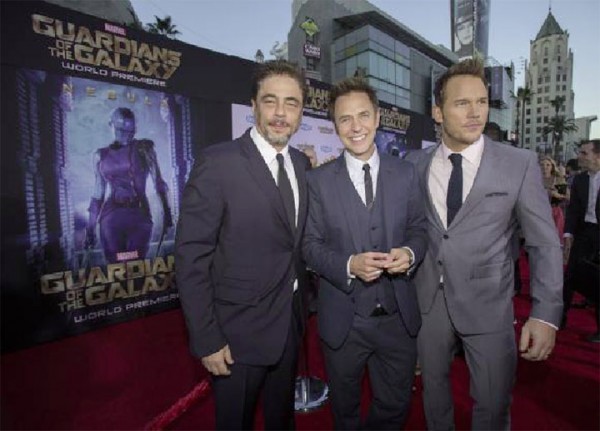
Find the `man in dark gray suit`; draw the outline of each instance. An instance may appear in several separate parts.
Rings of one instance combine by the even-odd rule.
[[[211,374],[216,405],[216,429],[252,429],[256,404],[262,392],[263,398],[265,429],[287,429],[293,427],[294,388],[298,349],[303,320],[301,301],[306,279],[305,266],[300,258],[300,242],[307,213],[307,197],[305,174],[310,165],[307,156],[286,144],[300,125],[306,92],[304,78],[295,67],[283,60],[260,64],[253,79],[252,104],[256,125],[237,140],[211,146],[200,154],[184,190],[176,242],[177,283],[188,329],[192,354],[197,357]]]
[[[513,322],[513,259],[511,255],[511,240],[519,222],[530,259],[532,307],[530,316],[520,335],[519,350],[523,358],[535,361],[547,359],[553,348],[562,310],[562,260],[559,240],[552,218],[547,195],[543,188],[537,158],[534,153],[492,141],[481,134],[488,116],[488,92],[481,63],[475,60],[467,60],[453,66],[440,77],[435,86],[434,120],[442,126],[442,145],[410,154],[408,158],[416,163],[426,200],[425,209],[428,222],[428,251],[421,266],[416,271],[415,280],[423,323],[418,339],[419,359],[423,377],[425,411],[429,430],[454,429],[453,407],[449,372],[458,340],[462,342],[470,375],[470,393],[473,398],[472,429],[510,429],[510,404],[517,360],[517,352]]]
[[[318,321],[331,392],[332,407],[336,429],[399,429],[403,424],[408,410],[416,358],[416,336],[420,323],[415,288],[405,273],[424,256],[426,236],[422,197],[414,167],[408,162],[377,152],[374,139],[379,122],[379,110],[375,91],[360,79],[352,78],[336,84],[330,92],[330,113],[345,150],[339,158],[308,173],[309,211],[303,249],[308,265],[321,276],[318,298]],[[360,415],[361,383],[364,370],[368,366],[373,398],[365,425],[361,425]]]

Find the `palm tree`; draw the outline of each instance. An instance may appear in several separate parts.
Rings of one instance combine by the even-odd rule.
[[[564,105],[566,98],[565,96],[557,96],[549,102],[555,111],[555,116],[554,116],[556,124],[560,124],[560,120],[558,120],[559,116],[559,112]],[[553,152],[555,160],[558,161],[557,156],[559,152],[560,139],[558,143],[556,141],[557,136],[553,133],[552,146]]]
[[[549,120],[546,126],[543,127],[542,131],[545,136],[552,133],[552,144],[554,160],[559,161],[560,144],[563,138],[564,134],[578,131],[578,129],[574,119],[567,119],[563,116],[559,116],[557,115]]]
[[[566,97],[564,96],[557,96],[549,102],[554,107],[555,111],[555,117],[558,117],[558,114],[560,110],[563,106],[565,101],[566,101]]]
[[[529,104],[534,94],[534,93],[527,85],[524,87],[519,87],[517,91],[517,130],[519,137],[519,146],[524,148],[524,139],[525,121],[525,117],[526,105]],[[519,109],[521,116],[521,130],[518,129],[519,125]]]
[[[167,16],[163,19],[162,19],[155,15],[155,23],[147,23],[147,29],[150,33],[162,35],[175,39],[177,35],[181,34],[180,32],[172,22],[171,16]]]

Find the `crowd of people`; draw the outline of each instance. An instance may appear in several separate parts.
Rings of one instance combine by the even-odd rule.
[[[256,124],[238,139],[206,148],[198,157],[182,196],[176,241],[177,284],[189,334],[190,349],[210,373],[215,400],[217,429],[252,429],[257,401],[262,397],[265,429],[294,429],[294,395],[298,348],[306,322],[307,266],[320,276],[317,319],[330,391],[335,429],[401,429],[407,416],[417,360],[422,373],[424,406],[428,429],[454,429],[454,414],[449,372],[457,351],[462,348],[469,370],[473,429],[510,429],[510,405],[518,355],[529,361],[545,361],[552,353],[558,328],[566,322],[570,294],[581,282],[581,263],[598,257],[598,193],[600,162],[600,141],[582,144],[578,158],[583,173],[561,176],[562,169],[550,158],[539,159],[533,152],[498,143],[483,135],[489,112],[487,84],[480,61],[468,59],[451,67],[436,81],[433,117],[442,129],[440,145],[409,153],[406,160],[376,151],[375,136],[380,117],[376,93],[362,78],[348,78],[335,84],[330,93],[329,114],[345,151],[335,160],[311,170],[310,159],[287,143],[300,126],[306,94],[305,79],[296,67],[281,59],[259,64],[252,83],[252,107]],[[531,264],[532,310],[517,339],[513,325],[514,243],[518,228]],[[362,376],[367,369],[373,397],[366,418],[360,416]],[[566,288],[563,293],[563,258],[567,264]]]

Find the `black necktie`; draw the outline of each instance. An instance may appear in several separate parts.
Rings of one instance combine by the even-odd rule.
[[[446,204],[447,202],[447,226],[449,227],[462,204],[463,175],[462,174],[462,158],[461,154],[455,153],[448,156],[453,166],[448,186],[447,197]]]
[[[365,197],[365,201],[367,208],[371,209],[373,202],[373,188],[372,179],[370,171],[370,165],[367,163],[365,163],[362,168],[364,172]]]
[[[294,229],[295,227],[295,206],[292,188],[284,165],[284,159],[282,154],[278,153],[276,156],[278,163],[278,179],[277,181],[280,194],[281,195],[290,225]]]

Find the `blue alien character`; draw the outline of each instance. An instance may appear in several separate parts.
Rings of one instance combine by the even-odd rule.
[[[168,186],[161,176],[153,141],[146,139],[134,139],[136,131],[136,122],[134,114],[130,109],[121,107],[112,112],[109,124],[112,128],[115,139],[111,144],[96,151],[94,157],[95,185],[89,207],[89,217],[86,230],[86,248],[91,248],[96,242],[96,228],[98,224],[101,245],[108,263],[113,263],[130,258],[144,259],[148,251],[153,224],[149,203],[146,193],[146,183],[148,176],[152,177],[156,192],[162,204],[163,214],[163,223],[162,238],[167,229],[173,225],[168,196]]]

